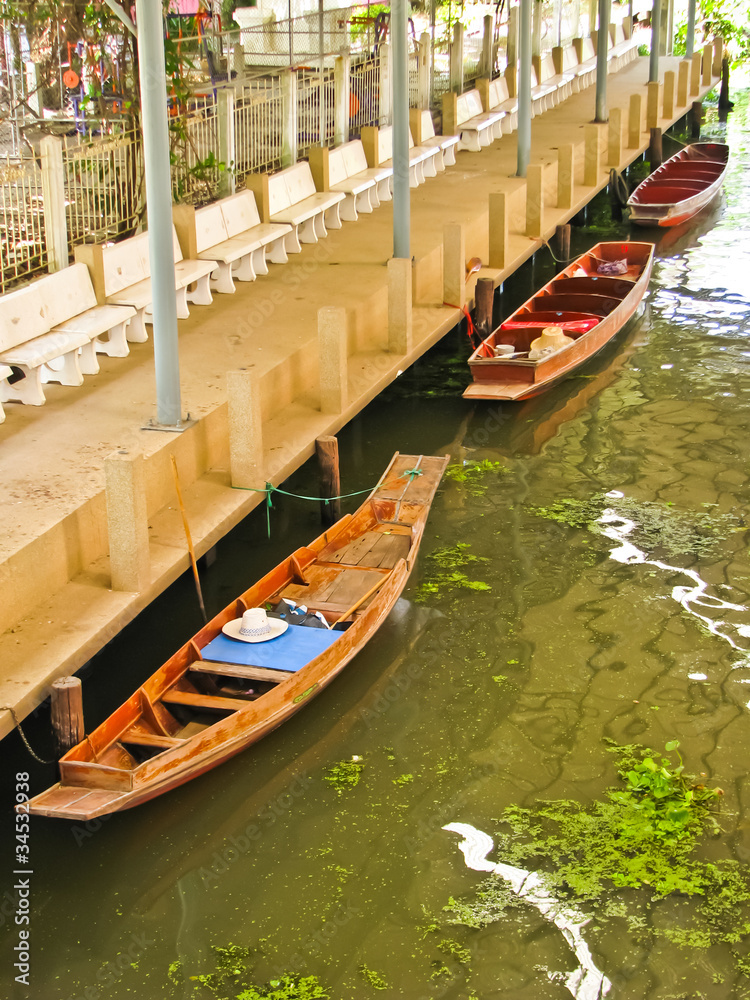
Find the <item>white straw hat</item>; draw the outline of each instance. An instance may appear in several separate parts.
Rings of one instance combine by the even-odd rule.
[[[267,641],[283,634],[288,627],[288,623],[275,618],[269,618],[263,608],[251,608],[244,612],[242,618],[233,620],[227,623],[222,627],[222,631],[229,637],[243,641],[253,643]]]

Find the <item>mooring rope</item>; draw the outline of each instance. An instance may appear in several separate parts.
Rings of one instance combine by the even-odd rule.
[[[40,757],[32,748],[23,730],[14,708],[7,706],[0,706],[0,711],[7,711],[10,713],[15,725],[26,748],[32,757],[41,764],[49,764],[54,762],[54,759],[47,760]]]

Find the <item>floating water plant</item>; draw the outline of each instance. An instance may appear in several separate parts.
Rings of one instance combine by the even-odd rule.
[[[338,795],[355,787],[359,782],[364,763],[360,756],[354,755],[351,759],[337,763],[328,769],[322,779],[335,788]]]
[[[389,989],[389,984],[377,971],[370,969],[367,965],[363,964],[359,966],[358,971],[361,977],[374,989],[379,991]]]
[[[415,599],[418,602],[426,600],[429,596],[436,595],[443,596],[445,592],[460,589],[469,589],[479,591],[490,591],[492,586],[484,582],[470,579],[462,568],[468,564],[485,563],[489,561],[488,557],[478,556],[469,551],[471,547],[469,543],[460,542],[455,545],[441,548],[434,551],[427,556],[429,568],[429,578],[419,586]]]
[[[265,986],[253,987],[238,994],[235,1000],[330,1000],[330,993],[323,987],[315,976],[299,977],[286,975],[276,980],[272,980]]]
[[[485,493],[489,476],[500,476],[508,474],[509,470],[499,462],[484,459],[479,461],[469,460],[462,463],[455,463],[448,466],[444,473],[444,477],[462,485],[469,496],[480,496]]]

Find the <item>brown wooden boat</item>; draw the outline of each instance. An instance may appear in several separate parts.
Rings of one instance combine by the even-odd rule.
[[[525,400],[538,395],[575,372],[601,350],[636,312],[648,286],[653,262],[654,244],[642,242],[609,242],[598,244],[567,267],[528,300],[484,340],[468,359],[473,381],[463,394],[466,399]],[[529,356],[532,343],[549,327],[558,328],[569,342],[560,349],[540,357]],[[607,274],[614,264],[621,273]]]
[[[705,142],[689,145],[667,160],[635,188],[627,203],[630,213],[630,221],[641,226],[671,227],[679,225],[694,216],[712,201],[722,186],[728,163],[729,148],[726,144]]]
[[[192,638],[80,744],[68,751],[59,761],[60,782],[31,799],[28,812],[38,815],[85,820],[141,804],[207,771],[251,745],[292,716],[338,675],[386,618],[403,589],[412,570],[434,495],[449,457],[395,455],[376,488],[353,515],[347,515],[311,543],[299,549],[241,595]],[[221,628],[255,607],[286,609],[289,600],[323,616],[327,625],[288,624],[284,633],[266,642],[244,642],[225,635]]]

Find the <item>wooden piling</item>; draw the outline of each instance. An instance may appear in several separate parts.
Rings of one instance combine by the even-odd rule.
[[[321,505],[321,519],[324,525],[330,525],[336,522],[341,516],[341,504],[338,498],[341,492],[338,441],[335,436],[326,435],[316,438],[316,453],[319,465]]]
[[[723,57],[721,65],[721,84],[718,105],[719,110],[729,110],[733,107],[733,103],[729,100],[729,57]]]
[[[571,224],[564,224],[556,226],[555,237],[555,246],[556,264],[557,270],[562,270],[570,261],[571,231]]]
[[[701,127],[703,114],[702,101],[695,101],[692,104],[689,116],[690,124],[690,134],[692,138],[699,138]]]
[[[649,158],[650,168],[651,172],[657,169],[663,163],[662,144],[662,130],[659,128],[651,128],[650,133]]]
[[[483,339],[491,333],[492,329],[493,306],[494,300],[494,283],[491,278],[481,277],[476,280],[475,291],[475,311],[474,324],[479,335]]]
[[[60,756],[83,740],[85,734],[83,713],[81,680],[77,677],[65,676],[54,681],[51,687],[51,720],[56,753]]]

